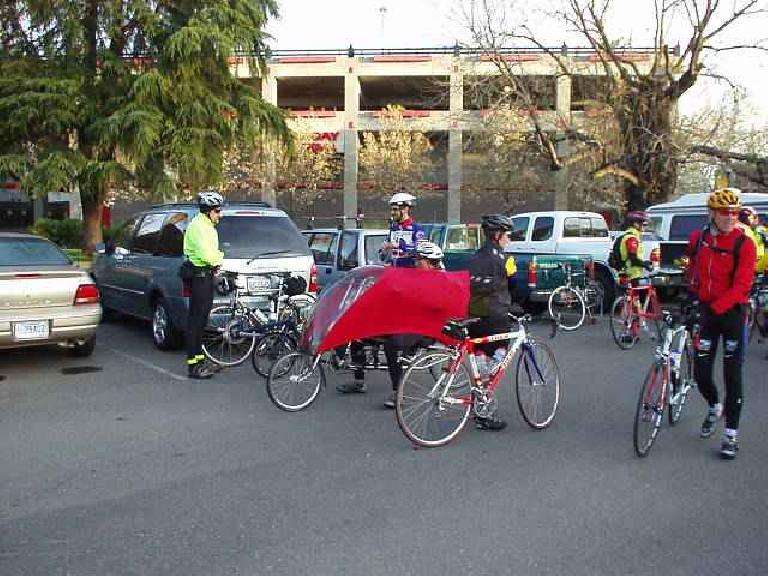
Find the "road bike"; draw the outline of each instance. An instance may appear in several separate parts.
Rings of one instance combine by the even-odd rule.
[[[759,342],[768,337],[768,286],[765,281],[761,278],[754,283],[747,306],[746,324],[748,339],[751,344],[756,334]]]
[[[652,277],[639,278],[635,280],[636,285],[628,285],[628,279],[623,275],[620,279],[625,293],[614,301],[609,318],[611,334],[615,342],[621,349],[626,350],[631,348],[639,341],[641,330],[651,331],[651,339],[660,339],[660,321],[662,317],[661,309],[657,293],[652,284]],[[653,327],[653,332],[648,327],[649,322]]]
[[[556,323],[557,327],[564,331],[574,331],[580,327],[588,315],[590,323],[596,323],[596,315],[602,315],[603,308],[604,292],[601,284],[588,278],[585,271],[574,272],[571,263],[567,262],[557,266],[565,272],[567,282],[553,291],[550,295],[548,302],[548,310],[551,317]],[[580,277],[587,277],[583,288],[579,283]]]
[[[561,376],[553,353],[546,345],[535,340],[528,332],[527,325],[531,318],[527,315],[517,317],[509,315],[517,324],[517,329],[509,332],[476,338],[469,337],[468,327],[480,319],[452,321],[445,326],[444,333],[458,341],[455,345],[439,350],[428,350],[412,358],[397,392],[395,408],[398,425],[406,437],[416,446],[425,447],[443,446],[456,437],[465,425],[471,414],[481,418],[490,416],[495,412],[496,404],[495,392],[515,357],[517,356],[515,389],[518,407],[525,422],[534,429],[548,428],[554,418],[560,399]],[[507,354],[491,369],[487,382],[481,375],[475,353],[477,346],[491,342],[508,342]]]
[[[645,377],[637,402],[634,423],[633,437],[635,453],[642,458],[648,454],[660,431],[664,411],[667,410],[669,425],[674,425],[679,421],[688,395],[694,384],[693,371],[694,343],[697,332],[697,322],[691,319],[676,327],[672,313],[663,310],[662,316],[664,327],[663,338],[660,345],[656,348],[654,360]]]

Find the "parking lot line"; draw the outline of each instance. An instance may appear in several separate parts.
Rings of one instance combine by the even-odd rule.
[[[187,378],[171,371],[151,363],[141,358],[107,346],[100,345],[99,347],[131,361],[139,364],[145,367],[167,376],[178,381],[187,381]]]

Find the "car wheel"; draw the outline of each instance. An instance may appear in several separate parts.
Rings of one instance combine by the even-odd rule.
[[[87,357],[91,356],[93,352],[95,347],[96,339],[95,335],[84,341],[80,342],[76,342],[68,351],[70,355],[77,357]]]
[[[181,334],[174,326],[166,304],[163,298],[158,298],[154,304],[152,318],[152,330],[153,340],[156,347],[161,350],[171,350],[179,348],[181,344]]]

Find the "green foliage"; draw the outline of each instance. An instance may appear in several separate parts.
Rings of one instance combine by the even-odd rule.
[[[29,228],[32,233],[47,238],[61,247],[72,248],[79,247],[82,242],[83,234],[83,224],[81,220],[77,219],[62,219],[40,218]]]

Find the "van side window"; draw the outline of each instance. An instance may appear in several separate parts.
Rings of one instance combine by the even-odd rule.
[[[650,217],[649,221],[648,230],[659,236],[660,236],[661,232],[662,218],[663,217],[658,216],[654,217]]]
[[[672,217],[670,225],[669,238],[670,241],[679,240],[687,241],[692,233],[696,230],[700,229],[707,224],[709,218],[707,214],[690,214],[686,215],[676,215]]]
[[[307,234],[310,247],[315,263],[319,265],[333,265],[336,252],[338,234],[332,233],[321,233],[311,233]]]
[[[510,235],[511,241],[525,241],[528,227],[529,223],[529,217],[517,217],[512,219],[513,225],[513,230]]]
[[[547,216],[545,217],[538,217],[536,218],[532,232],[531,241],[545,241],[551,239],[553,234],[554,222],[554,218]]]
[[[387,235],[368,235],[364,237],[365,260],[365,264],[381,264],[379,253],[379,249],[388,239]]]
[[[167,213],[147,213],[144,217],[139,225],[133,240],[133,251],[137,253],[150,254],[155,254],[158,246],[158,242],[162,225]]]
[[[339,255],[338,270],[345,271],[351,270],[358,265],[357,242],[357,235],[352,232],[343,232],[341,239],[341,245]]]
[[[168,215],[164,222],[159,235],[159,241],[157,247],[157,254],[162,256],[171,257],[181,257],[183,253],[184,233],[189,222],[189,215],[185,212],[175,212]]]

